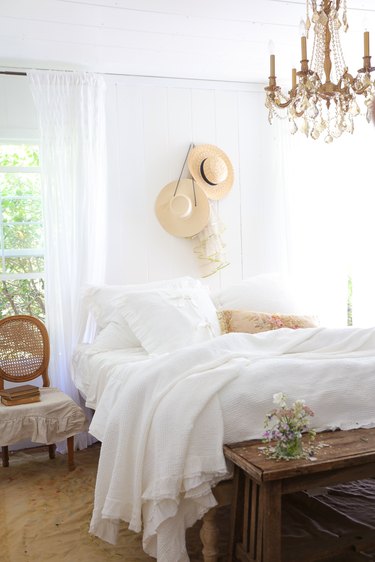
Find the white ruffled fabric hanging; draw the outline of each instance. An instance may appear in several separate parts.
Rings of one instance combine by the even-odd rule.
[[[201,271],[201,278],[210,276],[214,274],[218,271],[229,265],[226,255],[226,245],[221,234],[225,231],[225,226],[218,213],[218,206],[216,202],[210,201],[210,218],[206,227],[192,239],[198,242],[193,249],[198,258]]]
[[[52,385],[58,387],[80,404],[80,397],[71,377],[71,357],[86,323],[81,296],[81,287],[87,284],[99,285],[104,282],[105,262],[105,220],[106,182],[105,81],[103,77],[92,73],[30,70],[28,74],[29,83],[38,114],[40,130],[41,164],[45,234],[46,321],[51,345],[50,373]],[[74,439],[79,448],[84,448],[92,442],[92,437],[85,433]],[[58,449],[62,453],[65,448],[65,441]]]

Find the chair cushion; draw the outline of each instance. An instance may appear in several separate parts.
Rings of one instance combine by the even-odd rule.
[[[6,406],[0,402],[0,447],[14,444],[23,439],[29,439],[33,442],[47,444],[56,443],[87,429],[88,424],[83,411],[71,398],[58,389],[54,388],[40,388],[41,401],[28,404],[22,404],[14,406]]]

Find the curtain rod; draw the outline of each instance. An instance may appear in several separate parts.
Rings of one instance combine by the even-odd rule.
[[[262,84],[264,83],[256,82],[252,83],[250,82],[238,80],[219,79],[207,78],[209,79],[201,78],[186,77],[166,76],[148,75],[138,74],[134,74],[122,73],[91,71],[97,74],[104,76],[115,76],[143,78],[150,78],[187,81],[185,80],[200,82],[219,82],[233,84],[243,84],[247,85],[252,84]],[[27,76],[27,72],[7,71],[0,71],[0,75]],[[63,70],[53,69],[55,71],[66,72],[73,72],[73,70]],[[52,70],[52,69],[37,69],[38,70]]]
[[[3,74],[8,75],[26,76],[27,76],[27,73],[25,72],[6,71],[0,71],[0,74],[3,75]]]

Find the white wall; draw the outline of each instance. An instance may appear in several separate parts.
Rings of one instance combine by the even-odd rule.
[[[271,38],[276,46],[276,68],[278,83],[288,90],[291,84],[291,65],[300,59],[300,20],[306,17],[304,1],[259,0],[14,0],[1,0],[0,21],[0,49],[2,65],[33,68],[78,69],[119,74],[185,77],[198,79],[231,80],[258,82],[266,81],[268,76],[268,43]],[[365,27],[372,33],[375,28],[375,15],[374,0],[349,0],[348,5],[349,33],[341,33],[344,57],[350,72],[355,73],[362,63],[363,33]],[[308,54],[312,47],[313,37],[308,42]]]
[[[130,77],[107,77],[108,175],[108,224],[107,283],[143,282],[182,275],[199,276],[199,267],[192,250],[193,241],[171,236],[162,229],[154,215],[154,202],[162,187],[179,176],[190,142],[216,144],[228,154],[234,164],[235,182],[232,191],[219,204],[219,212],[226,226],[224,235],[230,266],[208,279],[207,283],[214,289],[258,272],[277,270],[278,216],[279,201],[271,153],[273,129],[269,126],[263,103],[263,88],[257,85],[188,80]],[[5,139],[35,139],[38,135],[37,119],[26,77],[4,76],[0,77],[0,138]],[[274,240],[265,245],[263,234],[271,230],[275,233]]]
[[[226,226],[225,239],[230,266],[208,279],[208,283],[214,288],[260,271],[273,270],[275,266],[273,249],[262,246],[263,229],[276,228],[277,220],[271,225],[265,221],[265,211],[274,205],[277,200],[269,149],[272,133],[263,104],[263,89],[256,85],[151,78],[117,77],[108,79],[109,202],[108,283],[139,282],[189,274],[199,276],[199,268],[192,250],[193,241],[171,236],[162,229],[154,215],[154,203],[159,192],[167,183],[178,179],[190,142],[215,144],[222,148],[232,160],[235,172],[235,181],[232,191],[219,204],[220,215]]]
[[[0,75],[0,140],[36,140],[39,136],[37,115],[26,77],[20,76],[14,76]]]

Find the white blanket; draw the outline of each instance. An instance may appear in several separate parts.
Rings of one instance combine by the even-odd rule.
[[[145,551],[162,562],[185,562],[189,560],[185,546],[185,530],[216,503],[210,488],[229,474],[222,452],[223,443],[261,437],[265,415],[272,407],[272,394],[282,391],[291,399],[305,399],[315,412],[314,425],[318,430],[375,426],[375,329],[317,329],[293,330],[285,329],[254,335],[228,334],[206,343],[122,368],[118,366],[104,391],[89,431],[102,442],[95,497],[95,503],[90,532],[110,542],[115,543],[120,520],[126,521],[135,532],[144,529],[143,544]]]

